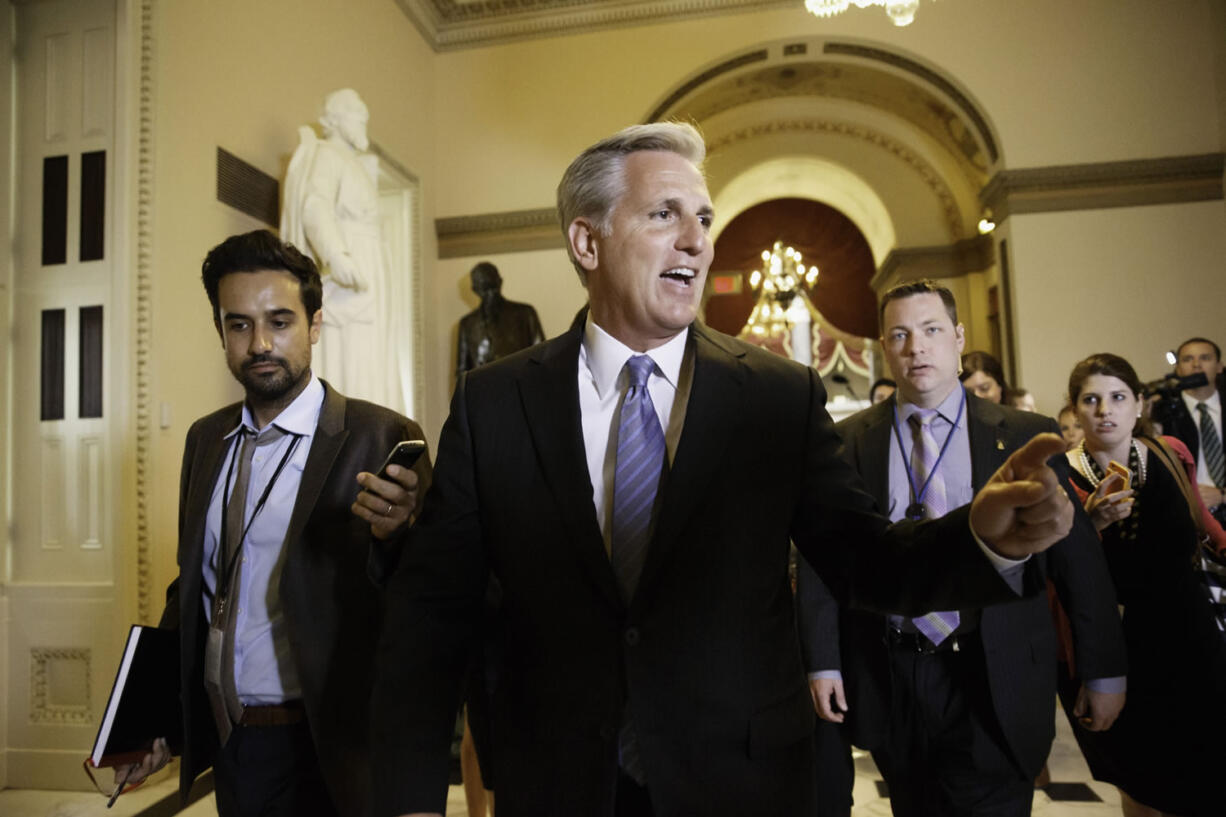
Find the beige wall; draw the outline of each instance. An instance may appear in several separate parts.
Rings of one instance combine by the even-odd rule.
[[[1217,67],[1209,0],[1177,0],[1166,7],[1174,14],[1155,13],[1151,0],[1081,0],[1072,11],[1065,0],[1029,0],[1025,3],[984,0],[954,0],[923,5],[912,27],[893,28],[878,10],[854,11],[821,22],[798,8],[620,29],[443,54],[438,57],[438,132],[447,145],[439,154],[439,175],[449,181],[437,200],[441,216],[547,205],[566,160],[598,137],[641,119],[672,89],[699,70],[764,43],[821,37],[868,40],[920,58],[962,87],[996,125],[1009,167],[1020,167],[1215,151],[1222,145],[1216,126],[1218,97],[1212,78]]]
[[[8,478],[10,418],[9,356],[5,342],[5,354],[0,354],[0,399],[6,407],[0,414],[4,421],[0,423],[0,506],[3,510],[5,523],[0,529],[0,553],[5,557],[0,569],[0,584],[7,584],[10,574],[9,555],[11,551]],[[7,249],[12,246],[11,195],[0,195],[0,247],[7,248],[0,255],[0,337],[11,338],[12,255]],[[8,593],[0,591],[0,724],[7,724],[9,717],[9,661],[11,610]],[[10,65],[13,57],[14,19],[7,6],[0,15],[0,65]],[[0,83],[0,133],[13,134],[13,82]],[[0,191],[11,191],[12,177],[11,161],[0,161]],[[8,753],[0,750],[0,788],[8,782]],[[0,745],[7,746],[7,730],[0,730]]]
[[[168,428],[154,428],[152,521],[155,550],[154,586],[160,589],[175,575],[177,482],[184,435],[192,420],[241,395],[226,369],[199,277],[200,263],[207,250],[229,234],[264,226],[215,200],[215,153],[218,145],[279,179],[297,142],[297,126],[316,120],[326,92],[350,86],[362,93],[372,113],[369,136],[422,180],[424,210],[430,214],[435,187],[433,114],[435,58],[403,13],[390,0],[211,0],[207,3],[166,2],[156,5],[156,160],[153,219],[154,241],[153,332],[151,367],[155,419],[165,403],[172,419]],[[436,252],[428,220],[422,256],[428,270]]]
[[[1144,381],[1153,379],[1170,370],[1162,354],[1188,337],[1200,335],[1226,344],[1223,305],[1226,301],[1226,232],[1222,228],[1226,204],[1214,202],[1012,217],[1009,222],[1012,268],[1025,272],[1015,277],[1015,302],[1022,321],[1019,337],[1019,381],[1034,393],[1039,409],[1053,414],[1063,402],[1069,372],[1077,361],[1095,352],[1110,351],[1128,358]]]

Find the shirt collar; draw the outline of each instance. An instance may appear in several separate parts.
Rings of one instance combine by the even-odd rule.
[[[287,433],[300,436],[311,436],[316,428],[321,411],[324,397],[324,389],[322,384],[312,371],[310,381],[300,394],[268,426],[275,426]],[[248,406],[245,401],[242,406],[240,423],[224,436],[226,440],[234,436],[240,429],[245,428],[255,435],[256,424]]]
[[[617,379],[629,358],[639,353],[626,346],[596,324],[589,315],[585,323],[582,347],[598,396],[602,398],[611,390],[616,387]],[[688,327],[662,345],[649,350],[646,354],[652,358],[661,374],[673,387],[677,388],[688,335]]]
[[[966,390],[960,386],[952,389],[945,399],[936,407],[937,413],[951,425],[955,425],[955,419],[958,415],[959,408]],[[900,392],[896,390],[895,395],[898,400],[898,410],[901,423],[908,423],[911,416],[922,410],[914,404],[903,400]]]
[[[1220,412],[1220,394],[1215,390],[1210,396],[1202,401],[1191,396],[1188,391],[1181,392],[1181,394],[1190,413],[1197,416],[1197,403],[1204,402],[1211,412],[1216,413]]]

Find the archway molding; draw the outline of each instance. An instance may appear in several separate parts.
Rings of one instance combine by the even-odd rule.
[[[716,214],[740,213],[756,205],[773,199],[806,198],[823,202],[843,212],[863,233],[873,253],[874,261],[879,267],[895,244],[892,220],[887,208],[870,185],[846,167],[818,157],[797,155],[776,157],[752,165],[725,183],[712,195]],[[730,220],[720,217],[713,235],[714,240]]]

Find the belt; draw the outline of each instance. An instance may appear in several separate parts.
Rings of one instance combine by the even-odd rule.
[[[891,627],[887,629],[886,640],[887,644],[903,651],[924,654],[934,654],[940,652],[961,652],[961,647],[958,634],[953,634],[944,639],[940,644],[935,644],[923,634],[916,632],[904,632]]]
[[[306,718],[303,705],[300,699],[279,704],[269,705],[245,706],[237,723],[243,726],[285,726],[297,724],[303,722]]]

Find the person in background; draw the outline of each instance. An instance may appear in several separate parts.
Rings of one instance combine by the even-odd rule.
[[[1221,777],[1226,761],[1226,636],[1196,566],[1201,532],[1219,553],[1226,544],[1226,535],[1206,510],[1189,477],[1192,471],[1190,451],[1175,437],[1152,438],[1141,416],[1141,384],[1132,366],[1121,357],[1103,353],[1081,360],[1070,374],[1068,392],[1085,434],[1083,441],[1065,455],[1073,469],[1072,481],[1099,533],[1123,613],[1122,623],[1128,650],[1128,702],[1112,730],[1099,733],[1073,729],[1094,777],[1120,787],[1125,817],[1176,815],[1183,817],[1220,817],[1225,807]],[[1072,702],[1072,684],[1061,683],[1061,698],[1067,710]],[[1118,463],[1129,470],[1126,478],[1115,472]]]
[[[1007,402],[1012,407],[1022,411],[1032,412],[1036,412],[1036,405],[1033,395],[1027,390],[1023,388],[1014,388],[1009,390]]]
[[[1073,405],[1067,403],[1060,411],[1057,417],[1061,434],[1070,450],[1079,444],[1084,437],[1084,433],[1080,424],[1077,413]]]
[[[848,743],[870,750],[889,788],[891,809],[896,817],[1029,815],[1034,781],[1054,737],[1052,705],[1056,692],[1056,641],[1046,597],[1038,596],[986,607],[934,612],[915,617],[887,616],[840,606],[808,564],[798,564],[798,632],[819,722],[816,733],[820,814],[847,814],[851,784]],[[880,320],[884,356],[899,386],[894,398],[839,422],[843,455],[894,520],[932,517],[968,500],[1000,463],[1037,434],[1056,428],[1053,420],[977,398],[959,383],[957,370],[964,337],[952,292],[934,281],[918,281],[893,288],[882,297]],[[1077,661],[1084,672],[1083,711],[1094,729],[1108,729],[1124,703],[1125,649],[1108,571],[1089,518],[1080,513],[1069,535],[1031,563],[1052,580],[1071,615]],[[827,734],[838,723],[842,746]]]
[[[1220,523],[1226,522],[1226,453],[1223,443],[1223,392],[1216,382],[1224,371],[1219,346],[1210,339],[1195,337],[1182,342],[1176,353],[1175,374],[1181,378],[1204,372],[1208,382],[1205,386],[1184,390],[1176,398],[1159,400],[1153,408],[1153,419],[1162,426],[1163,432],[1181,440],[1191,453],[1197,465],[1196,482],[1203,501]]]
[[[869,390],[870,404],[874,405],[887,399],[895,392],[896,386],[895,381],[889,378],[884,377],[876,379]]]
[[[1002,403],[1008,387],[1001,363],[989,353],[981,351],[972,351],[963,354],[961,361],[961,371],[958,377],[970,393],[995,403]]]

